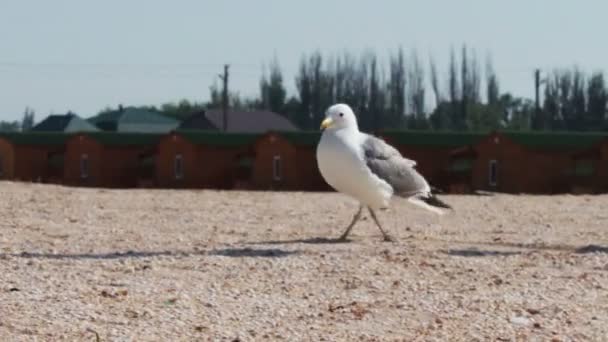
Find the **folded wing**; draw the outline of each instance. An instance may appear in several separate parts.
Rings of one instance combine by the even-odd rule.
[[[396,195],[404,197],[411,197],[419,194],[426,195],[430,194],[431,190],[427,182],[421,174],[415,168],[417,162],[403,157],[396,149],[377,137],[366,134],[362,146],[364,154],[365,163],[372,173],[389,184]]]

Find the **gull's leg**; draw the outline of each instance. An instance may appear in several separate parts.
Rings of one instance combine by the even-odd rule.
[[[395,239],[390,235],[385,232],[380,223],[374,211],[371,207],[368,207],[368,209],[374,221],[380,230],[383,236],[385,242],[386,241],[395,241]]]
[[[347,237],[351,230],[360,218],[362,213],[363,207],[364,206],[360,205],[351,222],[344,233],[342,234],[338,240],[341,241],[345,241]]]

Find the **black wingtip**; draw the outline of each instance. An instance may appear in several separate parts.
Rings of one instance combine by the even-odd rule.
[[[453,209],[451,206],[444,202],[439,199],[439,198],[432,194],[428,195],[430,196],[420,198],[424,201],[424,202],[432,206],[448,209]]]

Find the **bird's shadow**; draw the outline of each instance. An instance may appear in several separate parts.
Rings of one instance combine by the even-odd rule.
[[[482,250],[475,248],[466,248],[462,249],[454,249],[442,250],[442,252],[446,254],[451,256],[472,257],[481,257],[502,256],[510,256],[522,254],[522,251],[509,251],[487,250]]]
[[[251,242],[247,244],[254,245],[269,245],[292,244],[338,244],[349,243],[353,241],[349,239],[331,238],[316,237],[314,238],[297,239],[285,240],[275,240],[263,241]]]
[[[209,256],[248,257],[284,257],[301,253],[298,251],[288,251],[277,248],[221,248],[208,251],[199,250],[187,251],[133,251],[119,252],[97,253],[34,253],[26,252],[9,254],[7,253],[0,254],[0,260],[10,258],[38,259],[57,260],[109,260],[132,259],[143,259],[166,256],[176,257]]]
[[[579,254],[598,253],[604,253],[608,254],[608,246],[590,245],[588,245],[575,249],[575,253]]]
[[[608,246],[592,245],[594,244],[579,247],[571,245],[552,245],[536,244],[514,243],[503,242],[499,243],[491,242],[481,242],[477,243],[467,242],[455,242],[460,243],[473,244],[515,248],[530,251],[542,251],[544,250],[572,252],[578,254],[603,253],[608,254]],[[444,253],[450,255],[467,257],[490,256],[508,256],[520,254],[524,253],[521,251],[511,251],[489,250],[479,249],[475,247],[468,247],[470,248],[458,249],[453,249],[443,250]]]
[[[124,252],[92,253],[35,253],[25,252],[13,254],[0,254],[0,259],[8,257],[12,257],[30,259],[55,259],[59,260],[66,259],[73,259],[78,260],[82,259],[101,260],[126,259],[131,258],[143,258],[141,259],[163,256],[185,256],[205,253],[200,251],[187,252],[181,251],[133,251],[129,250]]]
[[[267,249],[267,248],[262,249],[242,248],[225,248],[213,250],[208,253],[210,255],[232,257],[275,257],[273,258],[282,257],[286,257],[292,255],[299,254],[299,251],[288,251],[280,249],[274,248]]]

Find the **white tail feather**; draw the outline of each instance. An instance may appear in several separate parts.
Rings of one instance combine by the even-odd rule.
[[[411,203],[418,206],[433,212],[439,215],[445,215],[444,211],[436,207],[434,207],[415,197],[411,197],[407,200]]]

